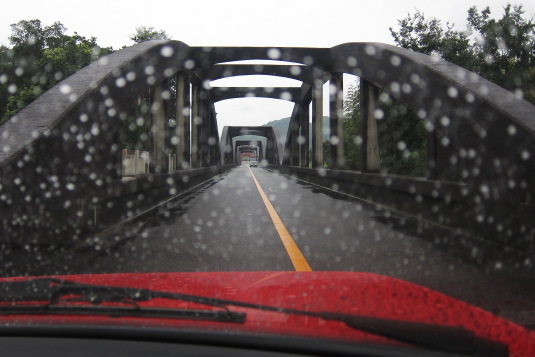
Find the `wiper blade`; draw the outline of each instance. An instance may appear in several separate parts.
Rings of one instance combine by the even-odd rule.
[[[237,323],[245,323],[246,314],[231,311],[217,300],[208,298],[126,287],[117,287],[86,284],[51,278],[38,278],[24,281],[6,282],[0,284],[0,302],[40,302],[44,304],[36,305],[16,305],[0,306],[0,314],[18,315],[22,314],[41,315],[101,315],[115,317],[130,316],[152,318],[178,318]],[[136,302],[148,301],[156,298],[186,301],[220,308],[223,310],[170,309],[139,307]],[[86,302],[92,305],[69,305],[61,304],[69,302]],[[128,306],[115,306],[111,305],[99,306],[103,303],[119,303],[128,304]],[[67,300],[63,300],[64,297],[71,297]]]
[[[226,308],[224,303],[217,299],[190,295],[164,292],[145,289],[86,284],[65,280],[50,278],[36,278],[30,280],[0,283],[0,302],[40,301],[47,302],[51,305],[58,303],[63,297],[70,296],[78,297],[78,301],[82,301],[97,305],[106,302],[114,302],[133,303],[151,300],[157,298],[186,301],[223,308]]]
[[[152,308],[133,306],[109,306],[57,305],[48,306],[38,305],[27,305],[25,306],[0,306],[0,315],[63,315],[93,315],[113,317],[127,317],[169,319],[177,319],[179,318],[193,320],[211,321],[235,323],[245,323],[246,314],[224,310],[223,311],[203,310],[190,309]]]
[[[0,283],[0,300],[5,302],[38,301],[47,303],[48,308],[65,308],[65,305],[55,306],[65,296],[77,296],[79,301],[83,301],[95,305],[105,302],[134,303],[159,298],[197,303],[221,308],[224,311],[215,311],[224,314],[232,314],[227,307],[232,306],[288,314],[320,318],[326,320],[341,322],[351,328],[418,346],[449,352],[486,356],[508,356],[508,349],[505,345],[478,337],[472,332],[461,327],[439,326],[431,324],[402,321],[337,313],[308,311],[256,304],[177,293],[172,293],[142,289],[85,284],[52,278],[36,278],[30,280]],[[1,308],[0,313],[4,314],[9,313],[9,308],[17,309],[17,306]],[[237,323],[245,321],[245,314],[235,317]],[[109,306],[105,306],[94,311],[108,311]],[[131,312],[137,309],[133,308]]]

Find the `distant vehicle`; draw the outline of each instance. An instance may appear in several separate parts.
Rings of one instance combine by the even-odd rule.
[[[258,165],[258,159],[256,158],[251,158],[249,162],[249,166],[252,167],[257,167]]]

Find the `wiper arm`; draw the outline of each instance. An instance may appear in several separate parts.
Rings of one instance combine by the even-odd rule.
[[[224,311],[210,311],[206,313],[219,313],[224,316],[221,321],[227,319],[233,322],[244,322],[245,314],[233,313],[228,310],[229,306],[320,318],[326,320],[342,322],[349,327],[414,345],[449,352],[486,356],[508,356],[508,349],[505,345],[478,337],[471,332],[461,327],[439,326],[431,324],[401,321],[329,312],[317,312],[285,308],[191,295],[132,288],[92,285],[51,278],[38,278],[17,282],[0,283],[0,301],[8,302],[33,301],[40,301],[47,302],[48,310],[53,311],[80,308],[80,306],[70,307],[62,306],[55,306],[63,297],[70,296],[78,297],[78,301],[83,301],[96,305],[106,302],[134,303],[158,298],[185,301],[222,308]],[[109,315],[109,306],[93,308],[92,312]],[[140,311],[139,306],[125,310],[119,310],[130,316],[133,311]],[[6,314],[9,309],[16,310],[17,306],[0,308],[0,313]],[[91,308],[85,307],[85,311],[89,312]],[[177,309],[167,309],[168,313]]]
[[[214,299],[155,291],[145,289],[105,286],[86,284],[51,278],[38,278],[24,281],[0,283],[0,302],[19,302],[24,301],[43,302],[43,305],[26,305],[0,306],[0,314],[62,315],[78,315],[82,314],[101,315],[115,317],[131,316],[150,318],[179,318],[238,323],[245,323],[246,313],[232,312],[224,305]],[[166,308],[151,308],[138,306],[137,302],[148,301],[156,298],[187,301],[221,308],[222,310],[176,309]],[[123,303],[129,306],[97,306],[103,303]],[[62,302],[86,302],[92,305],[66,305]],[[72,297],[66,301],[61,299],[65,297]]]
[[[224,310],[207,310],[185,309],[157,308],[153,308],[134,306],[97,306],[91,305],[87,306],[81,305],[49,305],[43,306],[28,305],[24,306],[0,306],[0,314],[19,315],[95,315],[113,317],[130,317],[168,319],[183,319],[237,323],[245,323],[246,314]]]
[[[137,302],[148,301],[157,298],[186,301],[191,302],[218,307],[226,309],[226,304],[221,300],[198,296],[184,294],[170,293],[145,289],[86,284],[64,280],[51,278],[36,278],[30,280],[10,282],[5,282],[0,284],[0,302],[39,301],[47,302],[51,305],[58,303],[63,297],[70,296],[74,296],[78,297],[78,301],[84,301],[96,305],[106,302]]]

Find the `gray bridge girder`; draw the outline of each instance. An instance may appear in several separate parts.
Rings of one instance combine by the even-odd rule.
[[[251,88],[243,87],[212,87],[210,91],[210,97],[214,103],[224,100],[242,98],[267,98],[284,100],[298,103],[300,95],[299,87],[249,87]]]
[[[327,72],[331,72],[332,63],[330,49],[326,48],[310,48],[288,47],[191,47],[190,57],[194,60],[194,68],[199,69],[208,68],[215,64],[243,60],[272,60],[297,63],[315,67]]]
[[[330,76],[329,74],[317,68],[303,65],[272,65],[260,64],[256,65],[238,64],[220,64],[196,71],[197,75],[203,80],[212,81],[220,79],[238,76],[255,75],[275,76],[288,78],[300,81],[311,85],[318,81],[324,83],[329,80]]]

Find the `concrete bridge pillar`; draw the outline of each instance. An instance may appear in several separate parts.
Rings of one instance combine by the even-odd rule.
[[[168,165],[166,138],[167,125],[166,114],[166,104],[163,98],[163,88],[165,84],[156,85],[151,101],[150,115],[149,150],[149,171],[153,173],[167,172],[167,163]]]
[[[310,113],[309,108],[310,104],[310,100],[306,100],[299,104],[300,108],[299,118],[300,122],[300,136],[298,137],[298,141],[300,148],[300,161],[299,165],[302,167],[309,167],[309,158],[310,128],[309,121]],[[305,93],[302,93],[301,97],[303,98]],[[302,88],[302,92],[306,89]]]
[[[186,72],[179,72],[176,77],[177,94],[176,97],[176,118],[177,122],[175,130],[175,135],[177,139],[176,147],[177,161],[177,169],[186,169],[190,167],[190,115],[191,111],[190,100],[190,85],[188,75]]]
[[[361,78],[360,83],[360,101],[361,105],[360,114],[360,131],[362,136],[361,153],[361,172],[380,172],[379,140],[378,135],[377,120],[375,116],[375,112],[378,107],[379,95],[379,89],[369,82]]]
[[[330,116],[330,169],[342,169],[344,165],[343,132],[343,73],[331,73],[330,86],[330,110],[329,108]]]
[[[271,148],[268,147],[269,154],[270,159],[270,163],[276,164],[280,164],[280,159],[281,161],[284,157],[285,156],[280,157],[279,154],[280,152],[280,155],[284,155],[284,145],[281,145],[283,149],[279,151],[278,144],[279,146],[276,135],[270,133],[269,136],[271,143]]]
[[[312,93],[312,168],[323,168],[323,81],[315,81]]]
[[[200,135],[198,145],[200,152],[200,167],[208,167],[210,162],[209,156],[210,152],[208,142],[210,131],[210,104],[207,97],[207,91],[201,87],[200,90],[200,120],[199,127]]]
[[[271,164],[278,164],[278,158],[276,154],[277,146],[278,142],[277,144],[276,137],[271,133],[267,134],[266,151],[264,155],[267,161]]]
[[[290,142],[290,166],[298,166],[300,159],[300,149],[298,139],[300,133],[300,129],[298,120],[290,120],[290,126],[289,130],[291,131]]]
[[[201,154],[200,146],[201,140],[201,126],[202,122],[201,111],[201,93],[200,86],[196,83],[192,83],[192,99],[191,134],[190,138],[191,144],[191,168],[199,168],[201,164],[200,156]]]
[[[210,99],[209,101],[210,116],[209,125],[209,136],[208,140],[209,150],[209,158],[210,156],[209,162],[210,166],[212,166],[220,164],[220,154],[219,147],[218,132],[217,119],[214,105]]]

